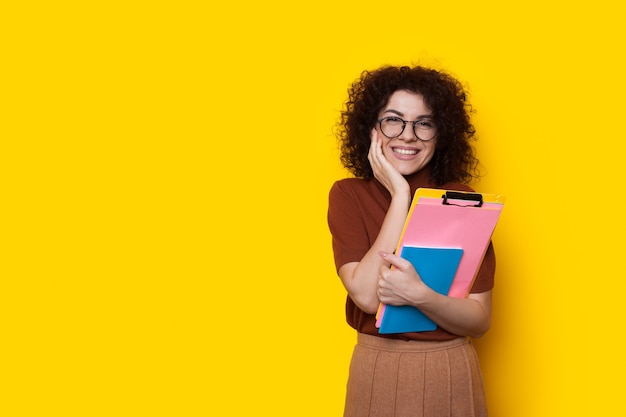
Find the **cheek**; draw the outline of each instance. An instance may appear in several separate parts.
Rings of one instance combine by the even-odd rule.
[[[390,156],[391,152],[392,152],[388,145],[390,140],[386,138],[383,138],[381,145],[383,155],[386,157]]]
[[[436,144],[434,143],[429,143],[427,148],[427,152],[431,160],[434,155],[436,150]]]

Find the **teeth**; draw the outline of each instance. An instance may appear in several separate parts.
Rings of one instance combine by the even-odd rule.
[[[393,150],[394,152],[406,155],[413,155],[417,154],[418,151],[415,149],[404,149],[394,148]]]

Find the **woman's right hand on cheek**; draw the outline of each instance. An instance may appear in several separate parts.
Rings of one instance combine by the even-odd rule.
[[[368,156],[368,159],[372,168],[375,178],[383,184],[391,194],[392,198],[397,192],[410,192],[409,184],[396,168],[387,160],[382,151],[382,141],[378,134],[378,132],[374,127],[371,134],[371,143]]]

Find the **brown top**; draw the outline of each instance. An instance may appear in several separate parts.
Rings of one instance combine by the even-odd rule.
[[[391,196],[387,189],[377,180],[367,180],[356,178],[347,178],[336,182],[330,190],[328,216],[328,222],[332,237],[335,262],[337,270],[346,263],[361,261],[376,239],[391,201]],[[447,340],[458,337],[440,328],[430,332],[426,332],[380,335],[375,325],[376,320],[375,315],[363,312],[348,295],[346,303],[346,316],[348,324],[360,332],[382,337],[412,340]],[[477,293],[489,291],[494,285],[495,263],[495,254],[491,243],[470,292]],[[451,183],[437,187],[429,181],[430,170],[427,168],[406,177],[411,187],[411,196],[419,188],[436,188],[460,191],[473,191],[468,185]]]

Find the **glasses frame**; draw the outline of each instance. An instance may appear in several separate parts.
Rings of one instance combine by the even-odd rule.
[[[381,133],[386,137],[390,139],[400,137],[403,133],[406,127],[407,123],[411,123],[413,128],[412,129],[415,137],[420,140],[425,142],[430,141],[437,136],[437,127],[433,121],[434,129],[434,133],[432,137],[428,139],[424,139],[420,137],[417,133],[416,128],[417,123],[422,122],[425,120],[432,120],[430,119],[421,119],[414,121],[408,121],[401,118],[397,116],[388,116],[377,120]],[[395,136],[389,136],[384,133],[382,126],[382,122],[388,119],[398,119],[403,122],[402,128],[399,134]]]

